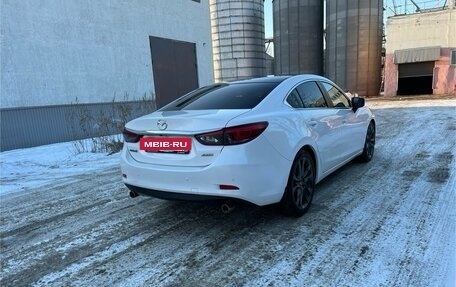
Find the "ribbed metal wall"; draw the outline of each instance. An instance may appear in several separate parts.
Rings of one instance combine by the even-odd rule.
[[[134,101],[130,102],[121,102],[89,104],[62,105],[18,108],[10,108],[0,109],[0,151],[10,150],[60,142],[76,140],[91,137],[95,137],[110,134],[117,134],[122,131],[116,128],[118,122],[122,119],[130,120],[142,115],[153,112],[155,106],[155,102]],[[98,128],[101,117],[105,118],[110,117],[113,123],[108,130]]]
[[[326,40],[325,71],[326,76],[343,88],[357,93],[361,96],[374,96],[379,94],[381,81],[381,44],[382,38],[383,4],[383,0],[328,0],[326,10],[326,23],[327,21]]]
[[[273,0],[274,41],[275,71],[275,75],[301,74],[304,73],[323,74],[323,14],[324,9],[322,0]]]
[[[263,0],[210,0],[211,23],[215,80],[218,82],[223,81],[227,81],[257,77],[265,75],[264,30],[264,9]]]

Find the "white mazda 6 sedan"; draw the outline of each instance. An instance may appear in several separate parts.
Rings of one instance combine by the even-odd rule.
[[[343,165],[355,158],[368,162],[373,157],[375,142],[375,122],[373,114],[364,104],[364,99],[357,97],[350,98],[336,85],[326,78],[314,75],[267,77],[212,85],[200,88],[185,95],[152,113],[128,122],[123,133],[125,142],[121,155],[121,166],[123,181],[129,189],[132,197],[139,194],[173,200],[206,200],[245,201],[259,206],[280,203],[286,213],[295,216],[301,216],[309,209],[317,183]]]

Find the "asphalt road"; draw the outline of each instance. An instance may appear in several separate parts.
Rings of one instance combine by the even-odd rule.
[[[299,219],[284,217],[276,207],[239,206],[227,216],[220,212],[219,205],[165,201],[145,197],[129,198],[121,180],[118,165],[87,174],[59,179],[48,185],[2,196],[0,205],[1,267],[0,286],[299,286],[455,286],[456,230],[456,100],[433,100],[404,102],[370,101],[377,118],[377,144],[374,159],[369,163],[350,163],[319,184],[309,213]]]

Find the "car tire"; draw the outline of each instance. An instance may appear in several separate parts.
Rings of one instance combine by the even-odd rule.
[[[366,135],[363,152],[362,153],[359,157],[360,162],[369,162],[373,157],[375,149],[375,142],[376,130],[375,125],[373,121],[371,121],[369,125],[367,130]]]
[[[294,160],[290,172],[286,188],[281,203],[282,208],[285,213],[290,216],[299,217],[306,213],[309,209],[312,201],[315,187],[315,166],[313,158],[307,150],[300,150]]]

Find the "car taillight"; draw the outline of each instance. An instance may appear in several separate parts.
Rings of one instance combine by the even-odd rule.
[[[249,142],[257,137],[267,128],[268,124],[267,122],[258,122],[260,123],[255,123],[237,126],[225,128],[221,130],[197,135],[195,137],[201,144],[206,145],[235,145]]]
[[[132,132],[125,129],[124,129],[122,133],[124,138],[124,141],[127,142],[131,143],[135,143],[139,142],[140,138],[144,137],[143,136]]]
[[[203,134],[200,134],[195,136],[196,138],[201,144],[206,145],[224,145],[223,134],[223,130],[221,130],[217,131]]]

